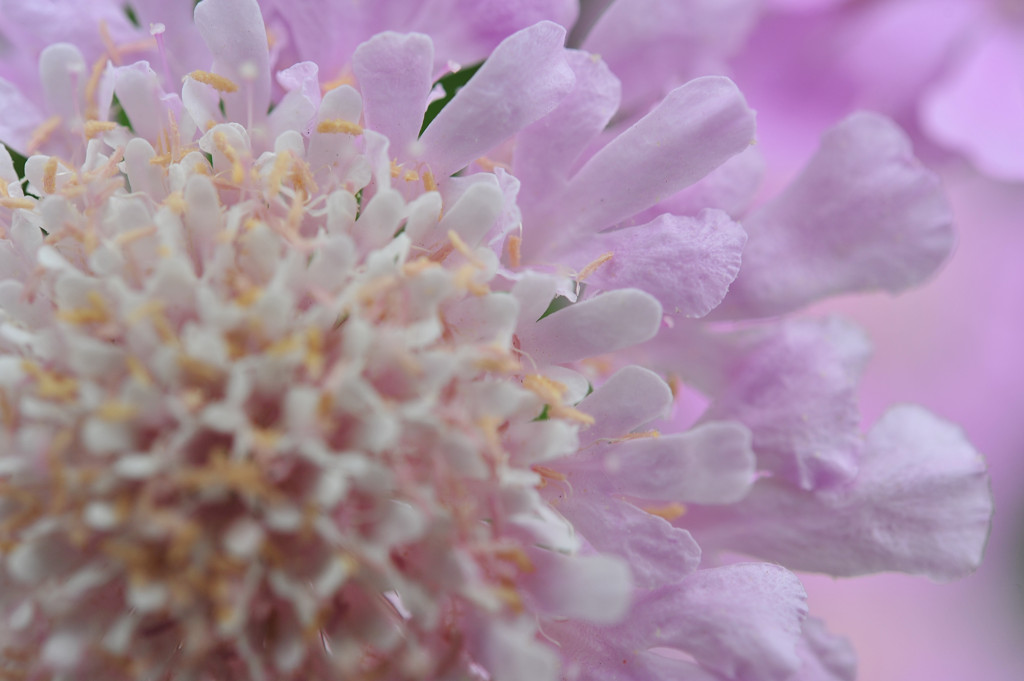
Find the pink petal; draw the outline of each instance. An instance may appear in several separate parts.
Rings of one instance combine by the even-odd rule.
[[[856,390],[870,351],[867,339],[859,328],[837,317],[819,321],[805,320],[793,321],[756,337],[737,337],[735,351],[712,390],[713,402],[702,418],[709,420],[733,419],[747,425],[753,433],[753,444],[760,466],[804,489],[844,483],[855,475],[862,440]]]
[[[407,157],[409,147],[418,137],[432,86],[433,46],[429,37],[421,34],[404,35],[388,32],[377,35],[357,48],[352,59],[352,69],[359,81],[364,103],[364,115],[367,126],[387,136],[390,140],[391,154],[403,159]]]
[[[913,405],[895,406],[869,431],[858,476],[844,488],[813,493],[799,490],[778,479],[761,479],[744,501],[729,508],[700,508],[688,512],[686,525],[705,549],[728,547],[797,569],[846,576],[896,570],[946,580],[964,576],[978,566],[988,534],[992,510],[992,500],[984,462],[956,427]]]
[[[565,29],[550,22],[542,22],[509,37],[500,44],[469,82],[437,116],[421,137],[425,149],[424,156],[437,176],[449,175],[490,150],[520,130],[552,111],[573,87],[573,75],[565,60],[563,46]]]
[[[602,494],[586,495],[578,491],[556,505],[557,510],[571,522],[573,526],[596,550],[628,559],[634,582],[638,588],[651,589],[675,583],[698,568],[701,555],[700,548],[687,531],[673,526],[664,519],[646,512],[624,501]]]
[[[800,671],[789,681],[855,681],[856,677],[857,657],[848,639],[828,633],[822,621],[809,616],[803,623],[803,639],[798,649],[803,660]]]
[[[59,43],[47,47],[40,55],[39,72],[44,89],[46,105],[49,112],[61,117],[65,128],[79,117],[80,102],[83,95],[88,75],[87,67],[81,52],[73,44]]]
[[[622,288],[638,288],[654,295],[664,306],[666,314],[687,317],[703,317],[720,303],[740,270],[741,253],[747,237],[742,228],[722,211],[707,210],[695,218],[664,214],[647,224],[595,235],[573,254],[580,268],[606,253],[611,253],[613,257],[588,277],[587,282],[603,289]]]
[[[270,98],[271,83],[266,30],[257,0],[203,0],[195,9],[195,24],[213,56],[211,71],[228,78],[238,86],[238,92],[222,94],[228,119],[249,125],[253,120],[261,120],[266,113]]]
[[[857,291],[885,290],[895,294],[923,281],[937,269],[953,247],[952,215],[935,176],[913,158],[908,138],[890,120],[874,114],[856,113],[825,134],[818,152],[784,193],[745,219],[743,224],[749,235],[741,271],[724,303],[715,311],[715,317],[748,317],[782,314],[826,296]]]
[[[4,79],[0,78],[0,140],[23,153],[27,151],[26,146],[33,132],[46,118],[31,101],[25,98],[17,87]]]
[[[547,237],[552,251],[569,248],[581,238],[609,227],[667,198],[698,180],[749,145],[753,139],[754,116],[736,86],[726,78],[706,77],[697,79],[673,91],[651,112],[594,155],[573,178],[546,215],[543,224],[533,226],[534,230],[557,230],[557,237]],[[525,239],[523,243],[524,255],[535,256],[547,243]]]
[[[644,623],[652,632],[650,647],[661,646],[678,649],[691,654],[703,666],[731,679],[766,681],[783,681],[789,679],[802,663],[796,651],[801,635],[801,623],[807,611],[804,589],[793,574],[776,565],[749,563],[699,570],[678,584],[654,591],[635,607],[637,614],[642,614]]]
[[[436,61],[440,64],[451,62],[468,64],[485,57],[507,36],[542,21],[549,20],[565,27],[572,26],[578,11],[578,2],[574,0],[432,0],[420,3],[426,11],[418,12],[414,29],[434,36],[437,49]]]
[[[537,202],[557,192],[569,179],[573,165],[587,146],[606,127],[619,106],[620,82],[596,55],[573,50],[565,52],[567,61],[575,75],[575,86],[555,110],[523,130],[516,137],[513,171],[522,183],[519,199],[527,216],[526,224],[530,224],[534,216],[531,212]]]
[[[1024,55],[1019,29],[1008,30],[994,29],[984,42],[973,46],[947,77],[938,83],[921,101],[921,119],[926,130],[939,142],[965,153],[980,169],[998,178],[1014,181],[1024,180],[1024,88],[1020,85],[1024,77]]]
[[[579,445],[584,446],[596,440],[621,437],[654,420],[667,415],[673,402],[671,390],[664,380],[653,372],[638,366],[627,366],[615,373],[577,405],[578,409],[594,417],[595,423],[581,431]]]
[[[615,623],[621,619],[629,609],[633,589],[629,565],[625,558],[601,555],[579,555],[569,556],[553,551],[536,548],[529,551],[529,557],[535,569],[524,580],[523,587],[535,603],[535,609],[548,616],[573,618],[601,624]]]
[[[733,52],[754,25],[759,7],[755,0],[691,0],[685,3],[674,0],[616,0],[598,20],[582,45],[585,50],[601,55],[623,83],[623,108],[628,111],[643,107],[689,79],[710,73],[719,73],[717,61]]]
[[[588,300],[571,305],[531,325],[520,327],[517,333],[526,362],[532,362],[539,366],[569,362],[629,347],[651,339],[657,332],[662,319],[661,305],[648,294],[633,288],[605,293]]]
[[[133,130],[138,136],[155,143],[159,140],[167,118],[164,105],[161,99],[163,93],[158,77],[147,62],[137,62],[129,66],[114,68],[114,91],[130,122]]]
[[[756,459],[750,445],[751,438],[749,430],[740,424],[731,422],[703,423],[685,433],[630,440],[608,446],[601,456],[588,461],[562,463],[561,469],[572,471],[571,479],[584,482],[586,486],[603,489],[612,494],[664,502],[689,502],[703,504],[733,503],[744,497],[754,483]]]

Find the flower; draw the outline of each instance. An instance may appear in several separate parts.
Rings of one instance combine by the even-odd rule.
[[[446,24],[399,3],[364,10],[369,34],[337,46],[319,40],[307,17],[330,16],[326,3],[300,3],[294,13],[250,0],[202,0],[192,28],[182,22],[152,28],[164,64],[97,65],[84,83],[86,58],[75,44],[53,44],[40,55],[42,90],[59,119],[36,129],[22,179],[1,151],[0,392],[2,406],[0,620],[4,671],[33,678],[486,679],[808,678],[818,672],[849,679],[854,665],[848,648],[807,615],[800,581],[780,564],[719,561],[720,550],[738,550],[797,568],[852,574],[892,568],[952,578],[979,561],[991,510],[983,462],[955,428],[913,407],[892,413],[862,441],[848,409],[864,345],[843,325],[784,322],[739,330],[701,319],[718,306],[722,318],[779,314],[841,289],[914,284],[946,253],[949,228],[938,191],[885,121],[856,120],[827,141],[816,164],[747,231],[713,200],[714,170],[750,147],[754,116],[733,83],[717,76],[682,84],[624,130],[606,130],[619,109],[619,82],[596,56],[564,48],[565,29],[549,21],[518,25],[548,11],[566,16],[565,3],[524,3],[498,24]],[[436,116],[426,116],[441,55],[471,55],[496,43],[481,67]],[[842,223],[836,248],[812,233],[810,222],[877,199],[882,186],[889,217],[865,237]],[[713,401],[705,419],[690,429],[661,425],[676,399],[666,375],[706,391]],[[180,92],[171,89],[176,45],[196,44],[199,36],[212,65],[187,71]],[[664,212],[672,201],[702,203],[694,214]],[[851,170],[867,174],[863,185],[835,186]],[[392,32],[407,22],[437,34]],[[320,86],[320,69],[346,77]],[[739,261],[750,231],[751,265]],[[803,271],[807,252],[826,256]],[[819,371],[794,365],[799,352]]]

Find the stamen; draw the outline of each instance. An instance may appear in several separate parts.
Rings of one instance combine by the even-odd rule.
[[[651,506],[643,507],[643,510],[648,513],[662,518],[670,522],[674,521],[685,514],[687,509],[683,504],[674,502],[660,506]]]
[[[611,251],[600,256],[581,270],[577,278],[577,282],[582,282],[599,268],[613,258],[613,254]]]
[[[429,171],[425,171],[422,175],[423,186],[425,191],[437,191],[437,184],[435,179],[433,173]]]
[[[340,133],[354,135],[361,135],[364,129],[358,124],[342,119],[329,119],[319,122],[316,129],[317,133]]]
[[[88,119],[95,119],[98,115],[98,106],[96,96],[100,80],[108,60],[104,56],[100,56],[93,64],[84,91],[84,97],[86,104],[86,112],[85,117]]]
[[[30,155],[36,151],[43,143],[45,143],[61,124],[62,120],[60,116],[54,115],[49,118],[37,127],[31,135],[26,147],[26,152]]]
[[[52,194],[56,193],[56,174],[58,166],[58,159],[52,155],[45,164],[43,174],[43,190],[48,194]]]
[[[110,121],[89,120],[85,124],[84,129],[84,133],[87,139],[91,139],[104,132],[108,132],[117,128],[117,123]]]
[[[31,210],[35,208],[36,202],[31,198],[13,197],[11,198],[0,198],[0,207],[6,208],[11,210],[22,209]]]
[[[196,70],[187,75],[192,79],[209,86],[220,92],[229,93],[233,93],[238,91],[238,85],[226,77],[221,75],[206,71],[200,70]]]
[[[122,62],[122,56],[116,44],[113,40],[109,32],[108,26],[105,20],[100,20],[99,25],[99,31],[101,40],[111,61],[117,66],[120,66]]]
[[[509,260],[510,266],[514,269],[519,268],[521,263],[521,250],[522,238],[519,236],[509,236],[508,242]]]
[[[471,263],[479,269],[485,269],[486,265],[470,248],[454,230],[449,230],[447,234],[453,248],[465,257]]]

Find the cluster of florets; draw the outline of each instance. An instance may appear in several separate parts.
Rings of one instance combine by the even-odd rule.
[[[444,108],[426,115],[444,44],[420,33],[366,33],[323,86],[313,61],[285,64],[272,88],[270,64],[297,50],[302,19],[267,5],[268,26],[255,0],[203,0],[189,24],[153,25],[156,46],[110,38],[91,70],[78,46],[48,46],[40,57],[44,111],[20,143],[30,155],[20,176],[0,149],[0,647],[0,670],[27,679],[485,679],[808,678],[818,671],[846,679],[853,671],[848,650],[807,616],[800,582],[778,564],[716,564],[719,551],[736,550],[796,568],[851,574],[891,568],[951,577],[976,565],[990,511],[982,463],[956,430],[913,407],[893,412],[863,439],[851,395],[866,349],[858,332],[837,321],[770,324],[740,331],[699,321],[782,314],[829,293],[872,287],[902,289],[930,273],[949,247],[948,216],[932,179],[909,157],[904,139],[884,119],[857,116],[833,132],[803,176],[778,200],[747,214],[753,114],[729,80],[705,77],[682,86],[620,134],[609,133],[619,107],[619,81],[597,57],[563,47],[565,30],[524,10],[497,41],[478,36],[486,62]],[[697,425],[666,422],[678,392],[705,391],[711,404]],[[166,90],[192,55],[167,48],[196,42],[199,35],[213,65],[184,71],[181,93]],[[848,216],[882,197],[870,230],[855,230]],[[158,47],[162,65],[107,63]],[[826,218],[838,222],[829,239],[813,233]]]

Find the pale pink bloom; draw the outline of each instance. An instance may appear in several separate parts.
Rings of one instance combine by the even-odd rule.
[[[92,91],[75,79],[85,58],[70,44],[49,48],[42,79],[64,126],[52,143],[70,156],[32,155],[26,167],[27,197],[5,152],[0,152],[6,238],[0,242],[0,372],[7,553],[0,633],[14,647],[5,662],[35,677],[150,678],[624,679],[850,679],[854,664],[848,647],[810,618],[798,578],[777,564],[719,562],[719,551],[738,551],[793,567],[845,575],[892,569],[953,578],[978,564],[991,509],[983,463],[955,428],[914,407],[895,409],[862,439],[850,403],[863,360],[864,338],[841,322],[771,322],[742,329],[692,318],[734,319],[782,314],[837,291],[907,287],[929,274],[949,249],[948,213],[933,180],[910,156],[904,138],[883,118],[856,116],[832,132],[802,177],[777,199],[750,213],[749,151],[754,115],[730,80],[709,76],[675,87],[652,110],[620,110],[620,82],[597,56],[562,48],[566,32],[550,21],[533,24],[500,41],[477,74],[423,131],[419,132],[445,43],[418,33],[381,32],[360,45],[308,43],[334,70],[350,60],[351,84],[321,83],[318,64],[304,61],[270,75],[287,44],[268,45],[266,24],[256,0],[203,0],[194,21],[213,66],[187,76],[180,91],[147,62],[106,69]],[[653,431],[670,414],[675,396],[663,377],[705,392],[712,406],[696,426]],[[373,20],[433,22],[395,2]],[[106,123],[105,107],[115,93],[134,129]],[[879,217],[865,233],[852,218],[858,210]],[[541,8],[525,2],[507,26]],[[296,12],[290,32],[312,31]],[[557,293],[573,303],[549,314]]]

